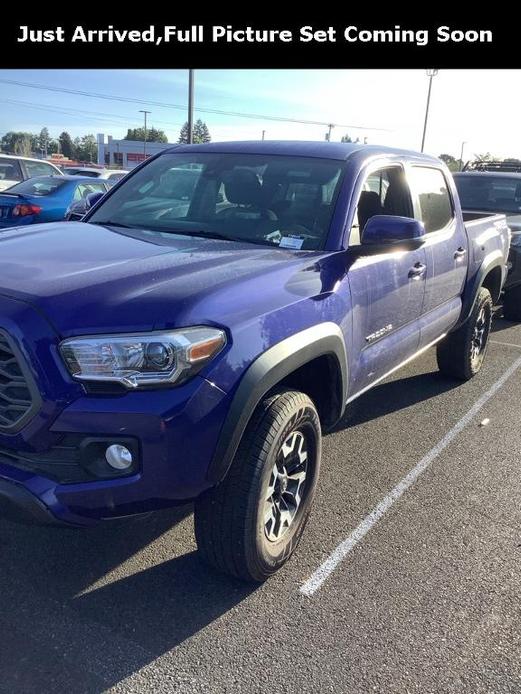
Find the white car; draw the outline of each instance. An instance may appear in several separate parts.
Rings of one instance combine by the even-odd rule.
[[[69,166],[64,168],[64,173],[72,175],[87,176],[107,180],[111,186],[114,184],[130,172],[126,170],[113,170],[101,168],[73,166]]]
[[[19,156],[8,155],[0,153],[0,191],[4,190],[22,181],[38,176],[63,175],[63,172],[56,166],[48,161]]]

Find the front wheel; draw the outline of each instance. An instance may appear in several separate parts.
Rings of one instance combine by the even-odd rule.
[[[481,369],[487,349],[491,325],[493,304],[490,292],[485,288],[481,288],[470,316],[467,321],[456,330],[448,335],[437,346],[437,360],[440,371],[446,375],[462,380],[468,380],[475,376]]]
[[[262,582],[280,569],[291,556],[299,542],[308,518],[319,474],[321,451],[321,432],[319,419],[315,406],[308,396],[300,392],[285,390],[267,397],[257,408],[247,428],[229,472],[221,484],[204,495],[195,505],[195,532],[199,551],[205,561],[222,571],[248,581]]]

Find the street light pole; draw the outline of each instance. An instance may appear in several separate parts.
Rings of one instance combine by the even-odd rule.
[[[459,170],[462,171],[463,165],[463,158],[464,148],[467,143],[466,141],[463,141],[461,147],[460,159],[460,163]]]
[[[139,112],[144,114],[144,141],[143,150],[144,156],[146,159],[146,152],[147,132],[147,115],[152,113],[150,111],[144,110],[140,110]]]
[[[429,78],[429,83],[427,99],[426,107],[424,124],[422,140],[421,147],[421,152],[424,152],[424,147],[426,135],[427,126],[429,110],[432,85],[432,80],[438,73],[438,69],[430,69],[426,71]]]
[[[194,70],[189,68],[189,79],[188,102],[188,144],[193,144],[193,135],[194,121],[193,117],[194,111]]]

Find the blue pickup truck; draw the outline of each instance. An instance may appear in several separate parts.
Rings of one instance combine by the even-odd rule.
[[[469,380],[482,368],[494,305],[504,284],[510,237],[504,216],[496,215],[464,224],[453,179],[438,159],[410,152],[368,145],[300,142],[245,142],[172,147],[138,167],[91,208],[84,220],[10,229],[0,234],[0,513],[44,522],[82,526],[195,500],[195,529],[200,553],[208,563],[245,580],[263,581],[281,567],[295,550],[308,518],[320,468],[322,431],[337,423],[354,399],[435,344],[440,372],[452,378]]]

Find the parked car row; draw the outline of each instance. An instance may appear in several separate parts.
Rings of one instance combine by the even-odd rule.
[[[264,581],[293,555],[307,523],[320,472],[322,431],[335,425],[358,397],[434,345],[443,376],[466,382],[479,372],[486,356],[493,312],[506,278],[510,238],[505,215],[490,213],[465,222],[454,180],[441,160],[421,154],[377,146],[323,142],[241,142],[178,146],[149,159],[100,197],[81,221],[41,224],[34,229],[0,233],[0,506],[43,523],[86,526],[195,500],[195,531],[200,554],[210,565],[247,581]],[[15,206],[40,205],[59,177],[31,184],[38,194],[12,193],[3,196]],[[56,190],[74,183],[69,175]]]
[[[72,175],[62,175],[58,176],[45,176],[32,178],[17,184],[0,193],[0,229],[44,222],[61,221],[67,218],[71,207],[74,209],[74,203],[80,203],[86,199],[89,194],[98,193],[103,194],[111,187],[107,181]]]
[[[87,199],[90,194],[97,193],[103,194],[126,175],[128,171],[89,167],[71,166],[61,169],[54,164],[41,160],[9,155],[0,155],[0,191],[5,194],[0,196],[0,228],[53,221],[81,219],[88,209]]]

